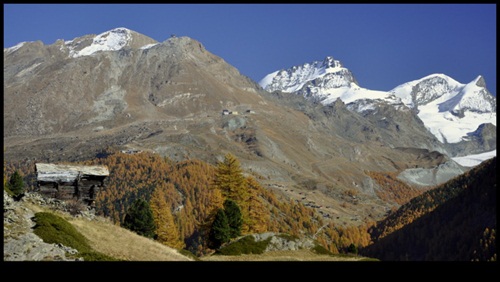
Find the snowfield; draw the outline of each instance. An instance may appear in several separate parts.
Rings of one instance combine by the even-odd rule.
[[[496,150],[493,150],[493,151],[472,155],[462,157],[458,157],[452,158],[454,161],[463,166],[468,167],[473,167],[478,165],[482,162],[489,159],[496,157]]]

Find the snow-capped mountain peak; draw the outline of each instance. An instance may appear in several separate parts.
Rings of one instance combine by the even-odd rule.
[[[159,43],[153,39],[123,27],[119,27],[102,33],[97,35],[88,35],[74,39],[69,41],[65,41],[64,46],[69,52],[69,56],[75,58],[84,56],[88,56],[100,51],[117,51],[126,47],[130,47],[138,49],[147,49]]]
[[[259,83],[264,89],[270,92],[278,90],[289,93],[294,93],[322,103],[326,105],[335,102],[339,97],[345,104],[363,99],[381,99],[391,103],[400,103],[399,98],[391,97],[388,92],[369,90],[358,86],[357,82],[352,73],[339,61],[328,55],[323,61],[316,61],[287,69],[284,69],[271,73],[263,78]]]
[[[120,27],[102,33],[92,38],[91,42],[88,37],[83,37],[73,40],[64,42],[69,49],[69,55],[74,58],[83,56],[87,56],[99,51],[114,51],[122,49],[125,45],[126,47],[132,39],[131,30],[126,28]]]
[[[486,84],[484,79],[480,74],[474,81],[475,84],[479,87],[481,87],[486,88]]]
[[[131,39],[131,31],[126,28],[116,28],[109,31],[100,34],[94,38],[93,45],[99,46],[103,46],[103,49],[118,50],[125,46]]]
[[[294,66],[288,69],[283,69],[272,73],[263,78],[259,83],[261,87],[270,92],[278,90],[289,93],[294,92],[302,88],[306,83],[322,77],[328,74],[332,74],[342,72],[350,72],[344,68],[340,61],[336,60],[332,56],[328,56],[322,61],[315,61],[298,66]],[[344,81],[343,85],[354,81]]]
[[[337,68],[342,68],[343,66],[340,61],[336,60],[334,60],[334,58],[328,55],[322,63],[322,68],[323,66],[326,71],[326,69]]]
[[[478,76],[474,80],[467,84],[460,83],[450,77],[443,74],[432,74],[417,80],[411,81],[403,84],[389,91],[389,92],[402,100],[408,107],[412,108],[421,109],[424,105],[431,104],[437,104],[439,107],[439,112],[449,111],[458,114],[464,110],[468,110],[476,112],[496,112],[496,104],[493,97],[486,88],[486,84],[482,76]]]
[[[457,143],[467,138],[468,133],[473,132],[482,124],[487,123],[493,123],[496,127],[496,99],[486,88],[486,84],[482,76],[477,76],[472,82],[465,84],[461,83],[443,74],[432,74],[422,78],[402,84],[389,91],[394,96],[399,97],[404,104],[410,108],[414,108],[418,114],[418,116],[424,123],[431,133],[443,143]]]
[[[448,101],[440,105],[440,111],[450,111],[454,113],[459,114],[464,111],[467,110],[474,112],[481,113],[496,112],[496,103],[490,94],[485,87],[480,85],[485,85],[484,80],[480,75],[478,78],[467,84],[463,86],[461,90],[458,94]]]
[[[405,83],[389,91],[389,92],[402,100],[408,107],[412,108],[429,103],[441,97],[444,101],[454,96],[454,93],[464,85],[458,82],[450,77],[443,74],[432,74],[422,78]]]

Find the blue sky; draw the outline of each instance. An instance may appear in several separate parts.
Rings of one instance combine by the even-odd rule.
[[[327,56],[332,56],[353,72],[360,86],[368,89],[388,91],[401,84],[435,73],[443,73],[462,83],[469,83],[479,75],[484,76],[488,90],[496,96],[496,4],[167,4],[4,4],[4,47],[11,47],[20,42],[40,40],[46,44],[52,44],[58,39],[70,40],[86,34],[98,34],[117,27],[125,27],[148,36],[160,42],[166,40],[173,34],[190,37],[201,42],[207,50],[220,57],[246,75],[257,82],[266,75],[277,70],[314,61],[322,60]]]

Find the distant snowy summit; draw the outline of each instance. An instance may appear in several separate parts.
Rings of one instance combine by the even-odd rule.
[[[434,135],[443,143],[457,143],[466,139],[478,129],[480,125],[490,123],[496,126],[496,98],[488,91],[483,77],[479,76],[468,84],[463,84],[443,74],[433,74],[420,79],[402,84],[389,91],[380,91],[363,88],[359,86],[351,72],[338,61],[329,56],[322,61],[316,61],[273,72],[264,77],[258,84],[268,92],[279,91],[301,95],[310,100],[327,105],[340,98],[345,104],[357,105],[349,108],[361,112],[367,109],[373,110],[378,102],[389,103],[399,109],[405,108],[414,110],[430,132]]]
[[[495,97],[486,89],[486,85],[483,77],[479,76],[474,80],[467,84],[462,84],[443,74],[433,74],[420,79],[405,83],[393,89],[389,92],[402,99],[406,105],[413,108],[417,108],[439,101],[439,111],[442,112],[448,111],[458,116],[463,115],[463,112],[467,110],[480,113],[496,112],[496,104]]]
[[[409,107],[415,109],[419,117],[434,135],[443,143],[456,143],[466,139],[471,134],[478,129],[480,125],[490,123],[496,126],[496,98],[486,89],[486,85],[483,77],[479,76],[469,83],[463,84],[443,74],[433,74],[420,79],[405,83],[388,92],[399,98]]]

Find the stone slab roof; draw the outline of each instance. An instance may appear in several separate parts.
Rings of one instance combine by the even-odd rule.
[[[93,166],[79,165],[51,164],[45,163],[36,163],[35,165],[36,167],[37,181],[54,182],[58,181],[65,182],[73,182],[79,175],[81,176],[85,175],[94,176],[109,176],[109,169],[105,166],[101,166],[95,165]]]

